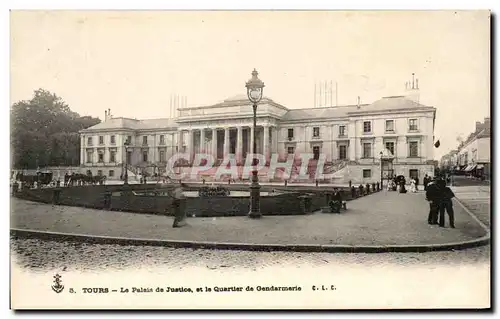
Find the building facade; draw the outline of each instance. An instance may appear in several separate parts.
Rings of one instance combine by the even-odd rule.
[[[470,134],[466,140],[459,145],[457,152],[457,168],[466,173],[479,176],[483,175],[489,178],[491,170],[491,129],[490,118],[486,117],[483,123],[479,122],[476,122],[476,128],[474,132]]]
[[[284,160],[290,154],[300,157],[306,153],[313,154],[313,161],[323,157],[328,165],[334,170],[333,182],[344,183],[364,183],[380,181],[382,158],[389,158],[392,164],[392,173],[396,175],[413,176],[421,178],[426,174],[433,174],[433,159],[434,129],[436,109],[419,104],[418,88],[412,87],[403,95],[385,97],[373,103],[333,107],[289,109],[265,96],[258,105],[256,139],[257,153],[265,155],[267,162],[274,153]],[[137,167],[163,167],[171,156],[178,152],[189,153],[192,165],[196,153],[211,153],[219,164],[228,154],[234,155],[238,164],[243,166],[253,144],[253,109],[246,95],[239,95],[214,105],[182,108],[178,110],[178,116],[174,119],[139,120],[113,117],[110,110],[106,111],[105,122],[81,131],[81,163],[83,169],[90,170],[95,174],[105,174],[111,179],[120,177],[127,162],[131,174],[137,173]]]

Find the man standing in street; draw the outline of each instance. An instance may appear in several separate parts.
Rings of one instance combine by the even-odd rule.
[[[433,181],[426,185],[426,198],[429,202],[429,207],[428,224],[433,225],[438,225],[438,213],[440,205],[441,195],[440,197],[441,192],[439,184],[437,181]]]
[[[450,228],[455,228],[454,221],[454,213],[452,199],[455,196],[452,190],[446,185],[446,181],[440,179],[440,187],[442,190],[442,197],[440,202],[439,211],[439,227],[445,227],[445,209],[449,217]]]

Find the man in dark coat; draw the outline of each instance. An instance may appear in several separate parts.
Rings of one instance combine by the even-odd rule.
[[[426,173],[423,180],[424,190],[425,191],[427,191],[427,185],[428,185],[430,181],[429,182],[429,178]]]
[[[440,207],[441,195],[442,191],[438,182],[434,181],[427,184],[426,189],[426,198],[429,202],[429,208],[428,223],[432,225],[438,224],[438,212]]]
[[[454,221],[454,213],[452,199],[455,196],[453,192],[450,188],[446,186],[446,182],[443,180],[440,181],[440,187],[442,190],[442,195],[439,208],[439,227],[445,227],[445,209],[449,217],[450,228],[455,228]]]

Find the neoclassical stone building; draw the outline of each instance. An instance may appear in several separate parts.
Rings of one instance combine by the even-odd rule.
[[[392,161],[392,174],[418,177],[422,180],[424,174],[433,174],[433,159],[434,129],[436,109],[419,104],[418,87],[407,88],[404,95],[384,97],[372,103],[333,107],[290,109],[265,96],[259,104],[257,114],[257,152],[269,159],[272,154],[279,154],[281,158],[286,158],[287,154],[313,153],[315,158],[326,156],[326,166],[335,172],[333,182],[344,183],[350,180],[355,183],[380,181],[381,172],[381,157]],[[81,131],[81,161],[83,169],[90,170],[95,174],[105,174],[111,179],[118,179],[123,172],[124,163],[128,162],[131,177],[141,167],[150,169],[155,166],[162,168],[172,155],[182,151],[191,154],[202,152],[213,154],[220,162],[228,154],[234,154],[239,164],[244,163],[247,154],[251,152],[253,124],[253,111],[246,95],[237,95],[214,105],[180,108],[176,118],[164,119],[139,120],[112,116],[110,110],[106,111],[105,119],[102,123]],[[131,145],[126,148],[123,143],[128,139]]]

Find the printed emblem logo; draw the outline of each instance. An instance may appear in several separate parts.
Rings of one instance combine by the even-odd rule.
[[[54,277],[54,285],[51,286],[54,292],[59,293],[63,291],[64,289],[64,285],[62,285],[62,280],[60,278],[62,277],[58,274],[57,273]]]

